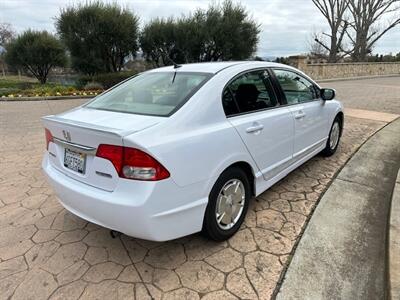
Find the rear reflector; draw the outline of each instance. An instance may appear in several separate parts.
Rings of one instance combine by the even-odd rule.
[[[48,151],[49,145],[50,144],[48,143],[53,142],[53,137],[50,131],[46,128],[45,127],[45,132],[46,144],[46,148]]]
[[[96,155],[97,156],[111,161],[120,177],[129,179],[153,181],[161,180],[169,177],[170,173],[156,160],[148,154],[138,149],[120,146],[101,144],[98,148]]]

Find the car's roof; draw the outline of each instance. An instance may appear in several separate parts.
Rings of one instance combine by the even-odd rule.
[[[175,68],[171,66],[164,67],[151,70],[150,72],[176,71],[177,70],[181,72],[199,72],[212,73],[214,74],[219,72],[222,70],[233,66],[240,65],[243,67],[272,67],[283,66],[287,67],[289,66],[276,63],[259,61],[230,61],[228,62],[209,62],[186,64],[182,64],[179,68]]]

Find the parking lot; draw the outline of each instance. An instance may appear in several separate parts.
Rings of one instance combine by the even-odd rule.
[[[44,299],[48,298],[59,299],[134,299],[221,299],[269,299],[274,291],[302,229],[321,195],[327,188],[337,172],[365,140],[387,123],[380,121],[354,117],[346,117],[343,137],[337,154],[329,158],[317,156],[251,202],[245,224],[237,234],[227,242],[219,243],[208,241],[197,234],[169,242],[159,243],[140,240],[123,235],[112,240],[109,230],[87,222],[67,212],[59,203],[45,181],[40,168],[41,159],[45,148],[44,132],[40,122],[40,116],[60,112],[80,104],[83,100],[56,100],[58,101],[0,102],[0,299]],[[400,77],[326,83],[322,85],[335,88],[347,107],[400,114]]]

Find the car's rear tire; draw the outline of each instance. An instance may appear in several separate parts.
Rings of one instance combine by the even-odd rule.
[[[325,149],[321,152],[324,156],[332,156],[336,151],[338,147],[340,140],[342,129],[342,124],[341,119],[337,115],[333,122],[331,127]]]
[[[245,218],[251,196],[251,189],[248,177],[244,171],[237,167],[232,167],[222,173],[214,185],[209,195],[209,199],[204,218],[202,234],[216,241],[222,241],[228,239],[238,231]]]

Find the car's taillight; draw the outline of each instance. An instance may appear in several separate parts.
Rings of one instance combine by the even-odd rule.
[[[122,174],[127,178],[142,180],[161,180],[169,177],[170,175],[168,171],[156,160],[152,157],[146,153],[138,149],[125,147],[123,153],[123,161]]]
[[[111,161],[120,177],[131,179],[154,181],[161,180],[169,177],[171,173],[155,159],[148,154],[138,149],[120,146],[101,144],[98,148],[96,156],[107,159]]]
[[[49,145],[50,144],[48,143],[53,142],[53,137],[50,131],[46,128],[45,127],[45,132],[46,144],[46,148],[48,151]]]

